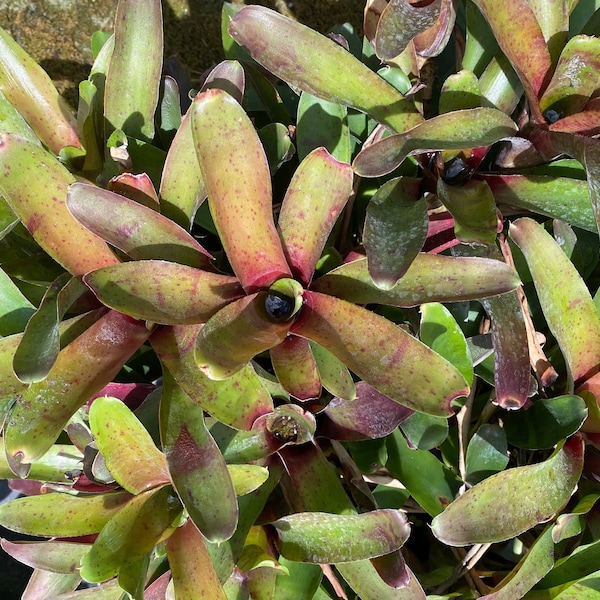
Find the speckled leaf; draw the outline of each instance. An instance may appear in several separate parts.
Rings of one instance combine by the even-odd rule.
[[[310,340],[311,349],[316,362],[319,374],[323,387],[333,395],[349,400],[354,399],[356,395],[354,381],[346,366],[337,357],[322,346]]]
[[[381,392],[403,405],[415,410],[441,416],[452,415],[449,402],[468,393],[468,386],[462,376],[451,364],[390,321],[363,308],[333,297],[306,291],[304,297],[305,303],[299,319],[293,326],[293,332],[315,341],[335,354],[348,368]]]
[[[409,42],[417,35],[435,24],[440,14],[442,0],[437,0],[421,5],[412,4],[403,0],[390,0],[381,15],[378,22],[374,44],[377,56],[384,61],[392,59],[404,51]]]
[[[572,4],[571,0],[526,0],[532,10],[539,24],[548,46],[553,65],[555,65],[559,55],[567,42],[569,34],[569,16],[573,8],[568,5]],[[573,3],[577,4],[578,0]]]
[[[217,88],[226,92],[238,102],[241,104],[244,96],[245,86],[245,73],[241,63],[235,60],[225,60],[216,65],[208,75],[205,80],[201,90],[202,91],[209,89]]]
[[[413,411],[382,394],[365,382],[361,381],[356,384],[356,399],[348,400],[338,397],[333,398],[320,414],[319,434],[334,440],[352,441],[383,438],[393,431],[399,424],[413,414]]]
[[[341,515],[318,512],[310,512],[296,513],[279,519],[270,524],[276,531],[275,543],[282,555],[291,560],[302,562],[321,563],[344,563],[382,556],[400,548],[409,537],[410,526],[404,513],[390,509],[380,509],[357,515]],[[382,530],[387,533],[381,535]]]
[[[208,194],[211,213],[230,262],[243,287],[250,292],[270,284],[279,277],[289,276],[289,271],[272,217],[271,181],[266,157],[252,123],[242,108],[231,96],[215,88],[196,97],[192,105],[192,130],[197,154]]]
[[[470,109],[479,107],[481,102],[481,93],[478,80],[472,71],[466,70],[462,70],[457,73],[450,75],[445,81],[441,90],[439,104],[439,113],[441,114],[462,109]]]
[[[94,271],[84,277],[84,281],[92,290],[103,304],[137,318],[159,323],[172,324],[190,324],[204,322],[230,301],[240,297],[243,291],[235,278],[228,276],[200,270],[180,264],[156,260],[143,260],[123,263]]]
[[[546,78],[551,67],[551,57],[540,26],[527,0],[514,0],[510,2],[497,3],[492,0],[473,0],[476,6],[481,10],[489,24],[500,47],[518,74],[524,87],[534,121],[542,123],[543,119],[540,113],[538,98],[546,82]],[[516,22],[519,26],[515,27]]]
[[[58,92],[47,73],[20,47],[6,31],[0,28],[0,91],[19,112],[47,147],[56,154],[66,146],[82,147],[76,132],[75,120],[71,115],[70,110]]]
[[[102,582],[118,574],[120,569],[137,561],[153,549],[155,545],[170,535],[173,530],[173,523],[181,513],[181,506],[172,500],[172,489],[169,485],[148,490],[134,497],[105,525],[89,552],[83,559],[81,565],[81,577],[90,582]]]
[[[0,523],[9,530],[28,535],[48,537],[74,537],[98,533],[110,519],[115,514],[131,499],[131,495],[125,492],[110,492],[105,494],[92,495],[85,497],[78,497],[67,494],[53,493],[18,498],[0,506]]]
[[[252,492],[259,488],[268,479],[269,473],[268,468],[257,465],[245,464],[228,464],[227,468],[233,484],[236,496],[243,496]]]
[[[374,285],[368,272],[366,259],[359,259],[341,266],[315,281],[311,288],[316,291],[340,297],[351,302],[362,304],[373,303],[407,307],[415,306],[427,302],[452,302],[482,298],[515,290],[520,281],[515,271],[503,262],[490,259],[451,257],[442,255],[418,254],[406,273],[391,290],[382,290]]]
[[[321,393],[321,382],[317,365],[308,341],[297,336],[289,335],[279,344],[270,349],[270,354],[274,371],[279,381],[287,392],[300,400],[306,400],[319,397]]]
[[[30,463],[40,457],[51,447],[70,418],[93,394],[104,387],[116,375],[123,365],[147,338],[150,332],[143,322],[134,320],[127,316],[111,310],[62,350],[48,375],[43,381],[31,384],[15,404],[5,424],[5,436],[6,452],[12,467],[21,477],[27,474]]]
[[[213,600],[226,600],[226,596],[213,566],[203,536],[189,518],[184,525],[176,530],[166,542],[166,549],[175,589],[175,597],[179,599],[194,598],[209,598]]]
[[[565,505],[576,488],[583,466],[584,445],[581,437],[572,437],[547,460],[538,464],[512,468],[496,474],[475,485],[454,501],[432,521],[432,531],[439,540],[451,546],[462,546],[477,543],[490,543],[504,541],[517,536],[538,524],[548,520]],[[517,497],[519,502],[502,503],[502,511],[498,508],[502,498]],[[554,483],[548,487],[549,479]]]
[[[148,489],[170,482],[165,457],[158,449],[146,429],[124,403],[116,398],[102,397],[94,400],[89,411],[89,423],[99,450],[103,456],[107,467],[111,474],[122,487],[134,495]]]
[[[369,273],[374,283],[381,289],[388,290],[394,287],[398,281],[406,272],[417,255],[421,251],[427,235],[428,228],[427,205],[426,199],[421,197],[421,178],[401,177],[388,181],[377,190],[368,204],[364,225],[363,240],[367,256]]]
[[[0,121],[2,128],[2,133],[7,133],[27,139],[31,143],[41,146],[41,142],[17,108],[11,104],[2,91],[2,87],[0,83]]]
[[[441,0],[440,14],[433,26],[420,33],[413,38],[413,42],[416,54],[421,57],[434,57],[439,55],[447,45],[450,38],[453,32],[456,18],[455,6],[452,0]]]
[[[291,326],[291,320],[276,321],[268,316],[266,306],[272,295],[267,292],[260,292],[242,298],[228,304],[209,319],[200,331],[196,343],[195,356],[199,368],[212,379],[221,380],[229,377],[241,369],[256,355],[275,346],[284,340]]]
[[[43,249],[59,263],[74,275],[81,275],[95,268],[117,263],[118,261],[105,242],[77,223],[66,207],[67,188],[74,180],[73,176],[53,157],[46,151],[22,138],[5,135],[0,135],[0,192],[12,209]],[[40,171],[44,173],[44,177],[39,176]]]
[[[506,137],[514,135],[517,127],[510,117],[497,109],[481,107],[456,111],[436,116],[404,133],[392,135],[373,144],[364,149],[358,154],[353,163],[353,169],[359,175],[365,177],[375,177],[392,172],[398,166],[410,155],[429,151],[471,148],[489,145]]]
[[[105,116],[109,133],[115,129],[124,131],[127,135],[140,140],[151,141],[154,136],[154,116],[158,103],[160,78],[163,60],[163,29],[161,4],[159,0],[149,0],[145,2],[139,2],[135,0],[119,0],[115,17],[115,43],[106,78],[105,89]]]
[[[158,331],[151,337],[152,346],[162,362],[172,374],[176,381],[197,404],[224,424],[237,429],[249,430],[258,417],[273,411],[273,400],[250,365],[245,367],[224,381],[214,381],[205,376],[198,368],[194,356],[194,344],[201,327],[201,325],[166,328]]]
[[[169,373],[165,371],[160,411],[161,438],[173,484],[192,521],[195,525],[209,541],[221,542],[230,538],[236,529],[238,514],[238,508],[235,491],[224,458],[206,426],[202,410],[174,380]]]
[[[146,173],[136,174],[125,172],[111,179],[108,183],[109,190],[136,202],[155,211],[159,211],[159,199],[151,179]]]
[[[67,196],[67,208],[79,223],[113,246],[117,247],[135,260],[162,259],[199,268],[204,268],[210,265],[211,255],[184,229],[169,219],[144,205],[118,194],[93,185],[77,182],[70,186]]]
[[[290,183],[282,205],[277,226],[282,240],[285,255],[292,271],[303,285],[308,285],[312,278],[315,267],[331,231],[352,190],[352,170],[348,164],[340,162],[331,156],[325,148],[317,148],[301,162]]]
[[[71,542],[64,542],[56,540],[48,542],[12,542],[2,538],[1,545],[3,550],[20,562],[32,568],[58,573],[77,573],[79,568],[81,558],[89,551],[91,545]]]
[[[588,289],[573,264],[554,240],[537,222],[528,218],[517,219],[510,227],[509,234],[525,255],[548,326],[557,340],[570,371],[570,375],[575,383],[581,383],[583,379],[597,371],[600,364],[600,317],[594,305]],[[548,270],[548,264],[552,264],[553,268]]]
[[[248,6],[239,11],[230,23],[229,30],[234,39],[250,53],[255,60],[293,86],[325,100],[354,108],[367,113],[375,119],[399,132],[405,131],[424,121],[414,104],[375,74],[341,46],[311,29],[276,12],[260,6]]]
[[[472,180],[459,187],[446,184],[443,180],[439,178],[437,188],[437,196],[454,218],[456,237],[462,242],[468,244],[493,244],[496,238],[498,226],[498,218],[495,201],[492,193],[486,182]]]

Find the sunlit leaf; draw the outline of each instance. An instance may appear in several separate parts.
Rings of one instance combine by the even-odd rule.
[[[462,70],[457,73],[450,75],[445,81],[440,92],[439,110],[440,114],[462,109],[477,108],[481,102],[481,93],[478,80],[472,71]]]
[[[2,549],[18,561],[35,569],[39,569],[57,573],[78,573],[81,558],[90,550],[90,545],[71,542],[64,542],[56,540],[49,542],[13,542],[3,539],[1,543]]]
[[[270,354],[274,371],[285,390],[292,395],[300,400],[306,400],[319,397],[321,393],[321,382],[316,362],[308,341],[297,336],[289,335],[279,344],[270,350]]]
[[[7,274],[0,268],[0,335],[6,336],[23,331],[31,315],[35,312],[35,308],[31,303],[23,294]]]
[[[59,574],[35,569],[32,574],[23,593],[22,600],[36,600],[49,597],[56,598],[74,598],[73,594],[80,593],[75,591],[81,582],[81,577],[77,574]],[[94,596],[105,600],[118,600],[113,588],[113,596]]]
[[[355,398],[355,385],[353,379],[346,366],[337,357],[322,346],[310,340],[310,345],[318,370],[322,385],[326,389],[332,394],[345,399],[350,400]]]
[[[241,104],[244,96],[245,86],[245,73],[241,64],[236,60],[225,60],[216,65],[208,75],[205,80],[202,87],[202,91],[209,89],[217,88],[226,92]]]

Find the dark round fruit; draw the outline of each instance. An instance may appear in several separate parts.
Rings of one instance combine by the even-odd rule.
[[[286,295],[269,292],[265,298],[264,308],[269,318],[275,321],[284,321],[288,319],[292,316],[294,309],[294,300]]]

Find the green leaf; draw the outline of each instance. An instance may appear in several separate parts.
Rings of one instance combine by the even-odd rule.
[[[463,377],[451,364],[390,321],[363,308],[333,297],[307,291],[304,296],[304,305],[298,321],[292,326],[292,332],[317,342],[337,356],[348,368],[381,392],[400,403],[413,409],[440,416],[447,416],[452,413],[450,406],[451,401],[468,393],[468,386]]]
[[[290,274],[273,220],[272,207],[271,181],[266,157],[252,123],[240,105],[226,93],[216,88],[203,93],[196,97],[192,105],[192,130],[197,154],[208,194],[210,210],[228,258],[243,287],[248,292],[252,292]],[[239,241],[243,234],[244,242]]]
[[[201,91],[209,89],[217,88],[226,92],[241,104],[243,100],[245,88],[245,72],[240,62],[236,60],[225,60],[216,65],[209,73],[204,82]]]
[[[277,226],[281,238],[286,259],[293,273],[303,285],[309,285],[317,263],[337,218],[344,207],[352,191],[352,171],[349,165],[333,158],[325,148],[317,148],[301,162],[288,187],[281,209]]]
[[[26,139],[32,143],[41,146],[41,142],[28,124],[21,113],[7,98],[2,91],[2,87],[0,84],[0,121],[3,133],[9,133]]]
[[[441,445],[448,435],[449,428],[447,419],[422,413],[414,413],[400,423],[400,428],[403,433],[412,447],[419,450],[430,450]]]
[[[507,440],[507,435],[504,430],[497,425],[483,424],[474,434],[468,444],[466,456],[466,465],[467,481],[472,484],[475,484],[494,473],[499,472],[505,469],[509,462]]]
[[[542,463],[509,469],[491,476],[468,490],[445,509],[443,513],[435,517],[432,523],[432,531],[439,540],[451,546],[463,546],[476,543],[490,543],[508,540],[549,519],[566,504],[576,487],[582,472],[584,446],[581,438],[575,436],[558,448],[550,458]],[[509,497],[519,498],[519,502],[503,503],[499,511],[501,499]],[[554,483],[548,487],[549,479]]]
[[[83,279],[103,304],[133,317],[153,322],[169,324],[191,324],[204,322],[231,301],[240,297],[242,291],[235,278],[165,261],[153,260],[141,260],[128,262],[96,270],[86,275]]]
[[[12,542],[8,540],[2,539],[1,544],[3,550],[21,563],[36,569],[65,574],[77,572],[82,558],[90,549],[91,545],[71,542],[66,542],[55,540],[47,542]]]
[[[365,177],[374,177],[384,175],[393,171],[410,155],[436,150],[462,149],[486,146],[515,134],[517,126],[507,115],[493,108],[473,108],[439,115],[430,119],[407,132],[388,136],[362,150],[353,161],[353,169],[359,175]]]
[[[308,341],[297,336],[289,335],[279,344],[270,349],[270,353],[273,369],[279,381],[288,393],[301,400],[306,400],[319,397],[321,393],[321,382],[316,362]]]
[[[151,141],[154,136],[154,116],[158,104],[159,86],[163,57],[163,30],[161,2],[156,0],[141,3],[134,0],[122,0],[118,3],[115,18],[115,44],[106,78],[105,91],[105,115],[109,132],[116,129],[122,130],[129,136],[140,140]]]
[[[481,103],[481,91],[479,85],[479,81],[472,71],[466,70],[462,70],[457,73],[450,75],[445,81],[441,90],[439,104],[439,113],[441,114],[463,109],[471,109],[479,107]]]
[[[422,178],[400,177],[388,181],[376,191],[368,205],[364,225],[363,240],[368,262],[369,273],[375,284],[382,289],[388,290],[394,287],[409,268],[411,264],[421,250],[427,236],[428,223],[426,198],[421,198],[421,188]]]
[[[9,530],[28,535],[48,537],[74,537],[98,533],[112,517],[131,499],[131,495],[125,492],[111,492],[103,494],[93,495],[85,497],[78,497],[67,494],[52,493],[19,498],[0,505],[0,523]]]
[[[105,525],[88,553],[81,562],[81,577],[90,582],[102,582],[118,574],[120,569],[132,564],[143,557],[154,548],[156,544],[170,535],[173,530],[173,524],[181,513],[180,503],[173,502],[171,487],[167,485],[146,491],[134,497]]]
[[[302,512],[283,517],[271,523],[276,532],[275,544],[282,555],[290,560],[314,563],[343,563],[381,556],[399,549],[408,539],[410,528],[407,518],[402,512],[391,509],[380,509],[357,515],[341,515],[318,512]],[[380,535],[382,530],[386,532],[385,536]]]
[[[31,315],[35,312],[35,308],[21,292],[4,270],[0,269],[0,335],[4,337],[16,333],[23,331]]]
[[[318,370],[323,387],[333,395],[348,400],[354,399],[356,395],[354,381],[346,366],[337,357],[322,346],[314,342],[309,340],[310,345]]]
[[[267,468],[262,466],[247,464],[228,464],[227,469],[231,478],[235,491],[236,496],[243,496],[257,489],[268,479],[269,473]]]
[[[238,507],[233,483],[224,459],[220,451],[205,424],[202,410],[173,379],[169,372],[165,371],[160,413],[161,438],[169,470],[175,489],[194,524],[209,541],[220,542],[229,539],[236,529],[238,514]]]
[[[546,449],[551,448],[561,440],[573,434],[580,429],[587,416],[586,402],[579,396],[571,395],[566,395],[553,398],[540,399],[535,401],[530,408],[524,411],[510,412],[503,417],[507,439],[510,443],[520,448],[532,449]]]
[[[323,576],[323,572],[320,566],[307,563],[301,563],[289,560],[282,556],[278,558],[279,565],[288,571],[289,575],[281,574],[277,578],[273,597],[279,600],[312,600],[317,592]]]
[[[580,579],[597,571],[597,566],[600,559],[600,541],[597,540],[591,543],[582,545],[578,547],[570,554],[557,561],[553,568],[542,580],[538,587],[542,589],[547,589],[553,587],[580,580]]]
[[[81,578],[78,574],[58,574],[40,570],[34,570],[27,584],[27,595],[32,598],[50,597],[57,598],[72,598],[73,594],[81,592],[74,592],[81,582]],[[114,588],[112,596],[102,596],[99,594],[93,598],[100,598],[100,600],[119,600],[114,594]]]
[[[586,285],[577,272],[574,266],[551,236],[536,222],[528,218],[520,218],[510,226],[509,234],[525,255],[548,326],[555,337],[565,358],[572,380],[577,383],[597,370],[600,363],[600,319]],[[552,270],[547,268],[547,264],[553,264]]]
[[[270,173],[273,174],[279,169],[282,164],[290,160],[294,156],[295,148],[291,140],[289,128],[281,123],[269,123],[258,131],[258,135],[265,152],[269,166]]]
[[[229,33],[240,45],[246,48],[252,57],[270,71],[291,85],[324,100],[354,108],[367,113],[375,119],[399,132],[405,131],[424,121],[414,104],[370,70],[350,53],[333,41],[301,24],[276,12],[260,6],[248,6],[239,11],[229,24]]]

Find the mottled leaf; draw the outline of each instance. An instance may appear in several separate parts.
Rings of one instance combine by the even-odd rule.
[[[289,335],[279,344],[270,349],[270,354],[273,368],[279,381],[287,392],[300,400],[306,400],[319,397],[321,393],[321,382],[317,365],[308,341],[297,336]]]
[[[310,345],[318,370],[323,387],[333,395],[349,400],[354,399],[356,395],[354,381],[346,366],[337,357],[322,346],[310,340]]]

